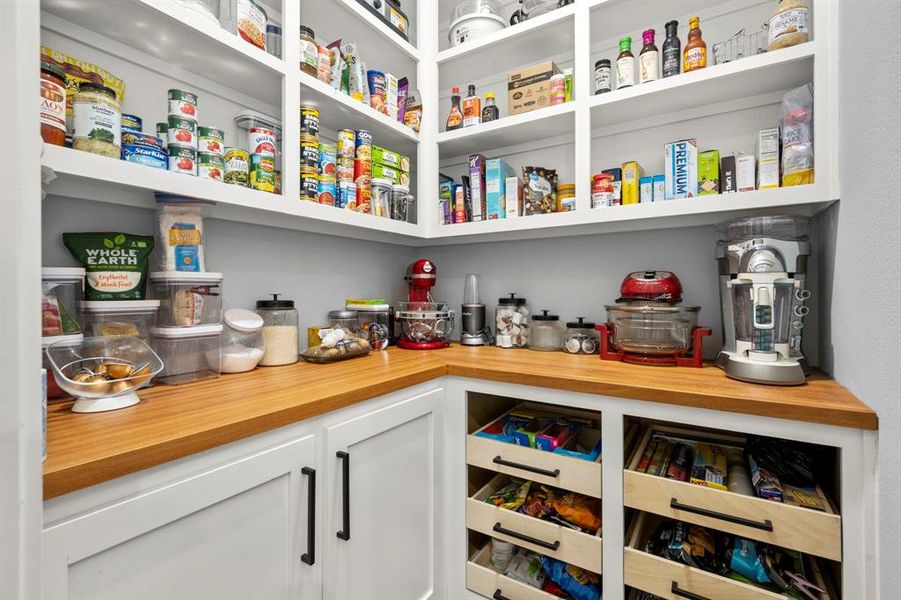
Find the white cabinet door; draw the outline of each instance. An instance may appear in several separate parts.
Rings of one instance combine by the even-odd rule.
[[[46,528],[43,535],[44,571],[44,598],[55,600],[193,600],[204,598],[223,600],[313,600],[321,598],[321,561],[315,553],[312,567],[301,560],[307,552],[310,487],[315,477],[316,437],[311,435],[219,465],[126,499],[102,506]]]
[[[326,453],[322,464],[328,478],[328,491],[324,498],[327,525],[323,533],[327,550],[325,569],[324,596],[330,600],[436,600],[442,583],[436,569],[441,562],[436,534],[439,530],[441,492],[439,462],[443,427],[440,412],[444,389],[436,389],[403,399],[326,429]]]

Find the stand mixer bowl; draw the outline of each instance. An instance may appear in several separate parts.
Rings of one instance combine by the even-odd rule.
[[[395,317],[401,324],[402,332],[401,341],[416,344],[449,344],[449,338],[454,326],[454,312],[448,308],[447,303],[435,302],[399,302]]]

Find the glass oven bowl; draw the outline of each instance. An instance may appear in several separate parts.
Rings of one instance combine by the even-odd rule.
[[[612,342],[615,349],[637,354],[664,356],[688,352],[692,345],[692,332],[697,325],[700,306],[676,306],[638,303],[636,304],[619,304],[606,306],[612,331]]]
[[[80,344],[56,342],[47,347],[46,352],[57,385],[77,399],[72,408],[73,412],[100,412],[122,408],[136,404],[140,401],[136,391],[145,386],[163,369],[163,362],[147,343],[135,336],[86,337]]]

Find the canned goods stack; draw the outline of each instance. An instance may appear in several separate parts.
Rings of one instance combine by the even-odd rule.
[[[355,138],[355,151],[353,177],[356,188],[356,211],[364,213],[372,212],[371,204],[372,148],[372,133],[366,130],[357,130]]]
[[[301,109],[301,124],[300,138],[301,148],[300,171],[300,197],[305,200],[318,201],[319,197],[319,178],[320,162],[319,139],[319,110],[311,106],[303,105]]]
[[[142,121],[140,117],[134,115],[124,114],[121,117],[121,159],[125,161],[166,170],[168,166],[168,157],[163,145],[163,140],[156,136],[142,133]]]
[[[356,187],[354,181],[354,166],[356,133],[352,130],[341,130],[338,134],[336,168],[336,176],[338,188],[337,207],[356,210]]]
[[[168,94],[168,116],[166,124],[166,128],[168,159],[168,167],[170,171],[197,176],[197,153],[198,143],[197,108],[198,102],[196,94],[178,89],[169,89]]]
[[[236,145],[226,160],[227,164],[231,158],[236,171],[230,182],[237,183],[241,177],[240,170],[246,163],[248,170],[247,185],[254,189],[279,194],[280,190],[280,172],[277,168],[281,131],[279,122],[265,115],[249,111],[235,117],[235,125],[239,132],[239,140],[242,136],[241,131],[246,132],[246,153]]]
[[[336,146],[319,143],[319,156],[318,199],[319,203],[334,206],[336,202],[337,190],[336,168],[337,153]]]

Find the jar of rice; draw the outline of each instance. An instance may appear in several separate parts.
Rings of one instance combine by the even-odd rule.
[[[298,341],[299,337],[299,317],[293,300],[280,299],[278,294],[272,294],[272,300],[257,300],[256,305],[256,311],[263,320],[262,334],[263,338],[263,356],[259,363],[260,366],[276,366],[292,364],[298,361],[299,357]]]

